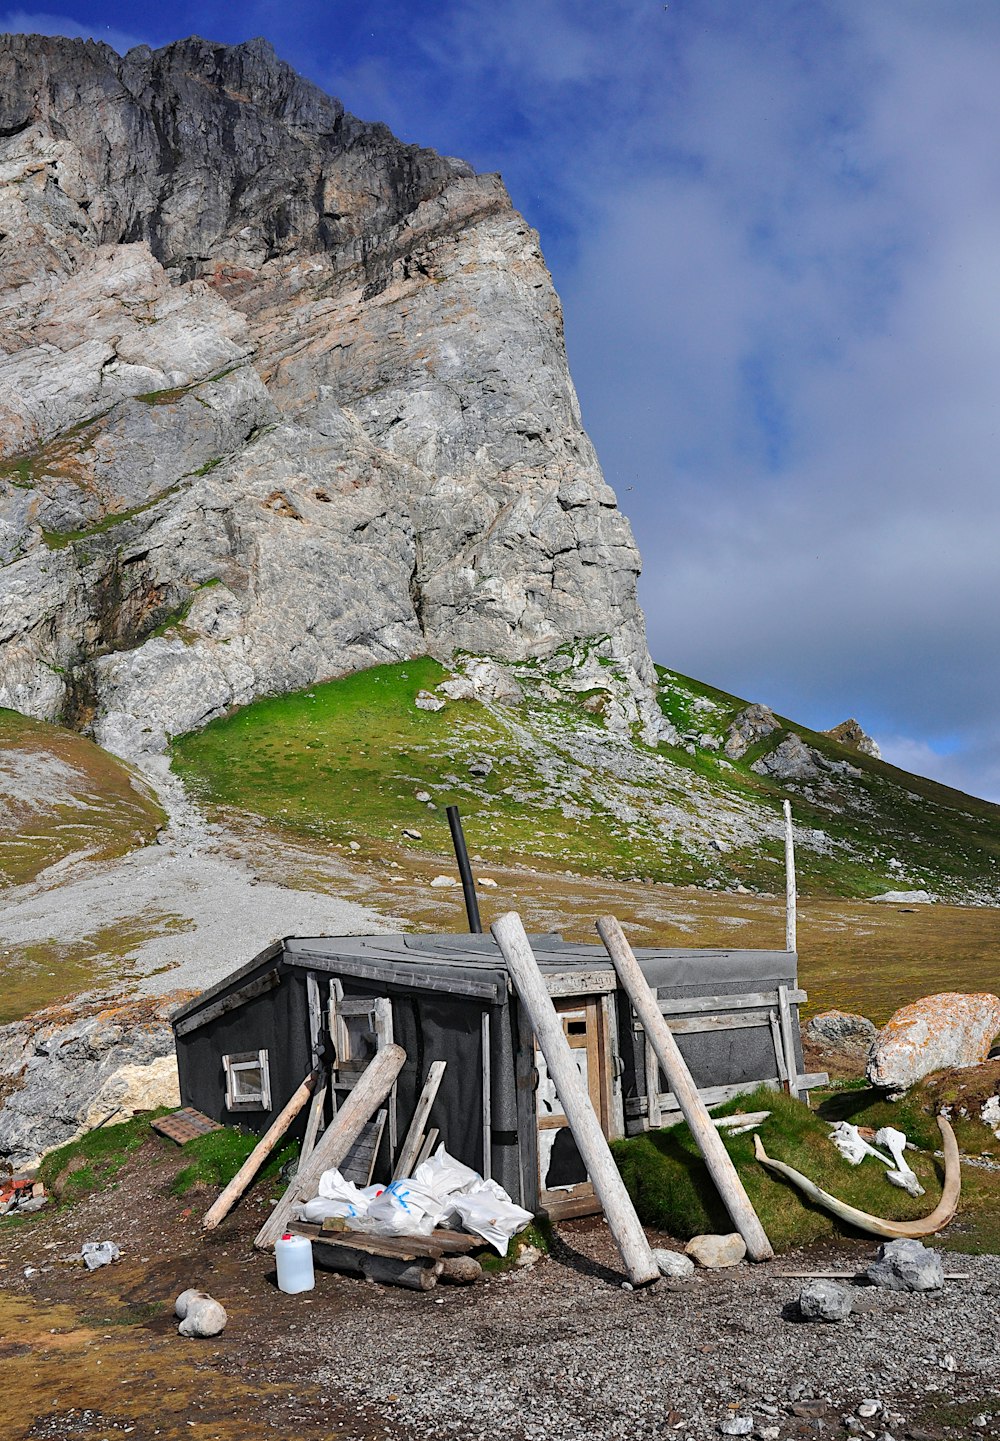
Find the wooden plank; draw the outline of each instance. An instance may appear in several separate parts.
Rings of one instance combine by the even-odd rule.
[[[382,1109],[364,1128],[339,1168],[343,1177],[361,1187],[365,1187],[371,1183],[378,1152],[387,1117],[387,1109]]]
[[[618,1021],[617,1000],[614,992],[601,996],[600,1004],[602,1040],[604,1048],[603,1057],[607,1081],[608,1133],[609,1139],[617,1139],[625,1136],[622,1081],[622,1070],[618,1042]]]
[[[311,970],[307,976],[307,999],[310,1033],[310,1043],[312,1055],[312,1066],[317,1067],[322,1053],[322,1012],[320,994],[319,979]]]
[[[771,1012],[768,1017],[771,1031],[779,1083],[781,1087],[787,1090],[788,1080],[788,1074],[784,1052],[784,1041],[781,1031],[780,1020],[777,1014]]]
[[[482,1175],[484,1179],[490,1179],[492,1170],[492,1105],[491,1082],[491,1031],[490,1014],[488,1008],[484,1008],[481,1015],[482,1091],[482,1120],[483,1140]]]
[[[800,1099],[793,1028],[788,992],[785,987],[779,985],[779,1012],[781,1032],[788,1078],[789,1094],[796,1099]]]
[[[777,989],[767,992],[751,992],[681,998],[673,998],[663,995],[661,990],[657,992],[657,1002],[662,1013],[668,1017],[701,1013],[718,1014],[749,1008],[761,1008],[768,1009],[777,1007],[779,999]],[[791,1003],[799,1005],[807,1001],[808,993],[800,989],[788,989],[788,998]]]
[[[380,1049],[392,1043],[394,1038],[391,1000],[385,996],[376,999],[374,1028],[376,1037],[376,1048]],[[394,1082],[389,1094],[387,1107],[388,1117],[389,1163],[391,1165],[396,1157],[398,1142],[398,1085]]]
[[[659,1064],[651,1043],[647,1037],[644,1043],[645,1087],[647,1099],[647,1116],[650,1129],[658,1129],[661,1124],[660,1086],[659,1082],[660,1070]]]
[[[257,1249],[272,1249],[296,1206],[315,1195],[319,1179],[323,1172],[339,1165],[369,1119],[385,1099],[407,1057],[400,1046],[391,1045],[376,1053],[362,1079],[350,1094],[305,1163],[301,1165],[292,1182],[255,1239]]]
[[[561,1200],[549,1198],[544,1203],[544,1213],[551,1221],[557,1221],[573,1219],[600,1214],[602,1209],[600,1201],[594,1192],[577,1194]]]
[[[765,1010],[749,1010],[725,1015],[706,1015],[675,1019],[664,1013],[664,1018],[673,1034],[697,1034],[710,1033],[725,1030],[754,1029],[769,1025],[769,1016],[774,1013]],[[636,1031],[642,1030],[641,1024],[637,1020],[632,1028]]]
[[[494,982],[475,981],[460,973],[447,978],[409,969],[393,961],[362,960],[346,957],[331,957],[303,948],[297,948],[286,957],[289,964],[299,965],[299,957],[305,958],[300,964],[336,974],[377,981],[398,987],[462,995],[498,1002],[503,998]]]
[[[328,1088],[324,1080],[314,1091],[299,1156],[299,1165],[308,1157],[314,1148],[321,1128]]]
[[[290,1222],[287,1228],[292,1234],[301,1234],[313,1239],[331,1239],[340,1244],[368,1252],[403,1259],[420,1257],[465,1254],[485,1248],[486,1244],[478,1235],[439,1227],[426,1236],[377,1236],[358,1231],[345,1230],[330,1231],[315,1223]]]
[[[211,1003],[196,1013],[174,1023],[175,1036],[183,1036],[239,1007],[248,1001],[266,993],[277,986],[280,981],[280,973],[275,968],[264,975]]]
[[[315,1087],[318,1077],[318,1071],[314,1069],[303,1081],[252,1151],[250,1155],[205,1215],[202,1222],[203,1228],[207,1230],[214,1229],[227,1214],[249,1185],[265,1160],[307,1102]]]
[[[772,1260],[774,1252],[732,1160],[710,1117],[677,1044],[617,920],[611,916],[598,921],[598,931],[610,955],[619,979],[643,1025],[662,1071],[669,1082],[725,1207],[746,1244],[748,1256],[755,1261]]]
[[[440,1133],[438,1128],[431,1128],[426,1135],[417,1158],[415,1169],[419,1169],[420,1165],[431,1156],[438,1141]]]
[[[740,1129],[748,1129],[761,1124],[773,1113],[768,1110],[748,1113],[734,1113],[725,1117],[711,1117],[713,1124],[718,1128],[727,1130],[731,1128]],[[666,1129],[678,1124],[682,1121],[683,1117],[679,1111],[663,1119],[662,1128]]]
[[[535,1045],[529,1018],[523,1006],[518,1003],[515,1010],[517,1028],[514,1044],[515,1092],[520,1188],[520,1204],[534,1213],[540,1209],[540,1184],[537,1134],[538,1130],[537,1089],[539,1077],[534,1063]]]
[[[558,972],[543,972],[543,977],[549,996],[555,997],[599,995],[605,993],[614,992],[617,988],[616,976],[612,969],[604,967],[599,969]]]
[[[419,1096],[416,1108],[392,1174],[393,1181],[410,1176],[423,1142],[424,1127],[437,1096],[447,1064],[443,1059],[431,1063],[426,1080]]]
[[[548,993],[519,916],[512,911],[493,924],[491,930],[500,947],[518,995],[528,1013],[538,1043],[586,1169],[600,1202],[632,1285],[642,1285],[657,1280],[659,1272],[625,1184],[612,1157],[599,1120],[592,1107],[587,1087],[574,1062],[561,1020]]]
[[[790,801],[786,799],[783,802],[784,824],[786,884],[786,951],[794,953],[797,949],[797,940],[796,936],[797,916],[796,883],[794,849],[794,835]]]

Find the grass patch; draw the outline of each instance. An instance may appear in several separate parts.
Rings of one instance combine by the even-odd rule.
[[[197,1189],[220,1190],[227,1185],[247,1159],[259,1141],[260,1137],[229,1126],[189,1141],[183,1148],[184,1164],[170,1183],[170,1194],[180,1198]],[[282,1167],[297,1156],[300,1143],[292,1141],[270,1157],[255,1179],[255,1183],[274,1179]]]
[[[69,1204],[94,1191],[105,1189],[115,1181],[128,1160],[148,1139],[150,1114],[145,1114],[116,1125],[104,1126],[50,1153],[42,1161],[38,1174],[48,1193],[55,1196],[62,1204]]]
[[[769,1155],[800,1170],[822,1188],[861,1210],[889,1219],[912,1220],[930,1213],[941,1194],[942,1166],[929,1152],[913,1152],[910,1162],[927,1194],[915,1199],[888,1184],[879,1163],[850,1166],[831,1145],[825,1116],[782,1094],[762,1088],[714,1110],[714,1115],[768,1108],[773,1113],[759,1130]],[[612,1150],[643,1223],[685,1240],[702,1233],[730,1232],[733,1228],[687,1125],[680,1125],[613,1143]],[[723,1140],[775,1250],[780,1252],[840,1233],[851,1234],[830,1213],[812,1205],[789,1184],[769,1174],[754,1158],[752,1134],[728,1137]],[[989,1217],[990,1197],[1000,1204],[1000,1188],[994,1180],[973,1183],[964,1197],[962,1212],[954,1227],[959,1239],[980,1209]],[[988,1237],[988,1231],[973,1235],[977,1250]],[[905,1129],[899,1108],[892,1108],[897,1128]],[[926,1126],[919,1137],[932,1139]]]
[[[515,1266],[518,1258],[525,1249],[533,1247],[545,1255],[549,1253],[552,1247],[553,1236],[551,1223],[544,1217],[538,1217],[523,1230],[511,1238],[506,1256],[501,1256],[491,1248],[476,1254],[484,1273],[495,1274],[510,1270]]]

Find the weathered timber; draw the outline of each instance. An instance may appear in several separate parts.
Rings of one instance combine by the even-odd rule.
[[[586,1085],[575,1064],[560,1018],[554,1007],[519,916],[510,911],[491,927],[536,1037],[580,1153],[601,1204],[631,1283],[640,1285],[654,1282],[659,1275],[649,1244],[593,1108]]]
[[[671,1087],[727,1210],[746,1244],[748,1254],[753,1261],[773,1259],[773,1249],[751,1204],[734,1165],[711,1119],[685,1062],[618,921],[613,917],[604,917],[597,924],[597,929],[608,951],[620,980],[645,1030],[661,1068]]]
[[[447,1062],[439,1060],[431,1063],[426,1080],[419,1096],[416,1108],[391,1177],[394,1181],[411,1175],[422,1147],[424,1136],[423,1129],[437,1095],[446,1067]]]
[[[346,1099],[255,1239],[257,1249],[271,1249],[282,1232],[295,1206],[314,1195],[322,1172],[339,1165],[369,1119],[386,1098],[406,1059],[406,1054],[401,1046],[390,1044],[376,1052],[361,1078]]]

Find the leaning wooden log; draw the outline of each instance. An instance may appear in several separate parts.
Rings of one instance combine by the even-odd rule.
[[[519,916],[512,911],[502,917],[491,927],[530,1022],[564,1112],[632,1284],[641,1285],[655,1281],[659,1275],[649,1244],[591,1103],[588,1089],[576,1066],[560,1020],[549,995]]]
[[[243,1194],[264,1162],[306,1104],[316,1085],[319,1075],[318,1069],[314,1069],[300,1085],[235,1175],[203,1217],[202,1224],[205,1230],[214,1229],[229,1212]]]
[[[391,1179],[394,1181],[411,1176],[415,1168],[424,1140],[423,1129],[437,1096],[447,1064],[443,1059],[431,1062],[426,1080],[419,1096],[414,1115],[400,1151]]]
[[[336,1242],[324,1239],[312,1241],[314,1261],[322,1267],[350,1275],[361,1276],[369,1280],[427,1292],[435,1286],[444,1266],[443,1260],[429,1257],[402,1259],[371,1254]]]
[[[709,1173],[734,1224],[745,1242],[750,1259],[757,1262],[773,1259],[773,1249],[747,1195],[740,1177],[696,1087],[688,1067],[617,919],[607,916],[596,923],[598,931],[676,1100],[706,1163]]]
[[[924,1219],[911,1222],[898,1222],[875,1217],[837,1199],[789,1165],[768,1157],[758,1133],[754,1137],[756,1158],[769,1170],[786,1178],[809,1199],[855,1228],[877,1236],[893,1239],[904,1238],[920,1238],[931,1235],[944,1228],[954,1217],[957,1211],[961,1186],[960,1157],[957,1142],[950,1124],[942,1114],[937,1119],[942,1133],[945,1175],[941,1199],[932,1212]]]
[[[272,1249],[296,1206],[315,1195],[319,1180],[324,1171],[337,1166],[342,1162],[367,1121],[386,1098],[406,1059],[406,1054],[402,1047],[391,1043],[378,1050],[262,1228],[255,1239],[257,1249]]]

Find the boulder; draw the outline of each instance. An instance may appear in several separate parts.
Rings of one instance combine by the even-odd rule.
[[[220,1333],[227,1323],[228,1318],[224,1307],[208,1294],[195,1288],[191,1288],[180,1294],[175,1303],[175,1312],[181,1319],[178,1328],[179,1334],[186,1337],[209,1337]]]
[[[799,1310],[804,1319],[835,1323],[845,1320],[851,1313],[853,1306],[853,1299],[849,1290],[833,1281],[822,1279],[816,1279],[809,1282],[801,1288],[798,1300]]]
[[[689,1255],[661,1248],[657,1248],[652,1251],[653,1258],[662,1277],[683,1278],[692,1274],[695,1268],[694,1262]]]
[[[932,1292],[940,1291],[944,1284],[943,1266],[940,1254],[925,1247],[920,1241],[913,1239],[900,1239],[880,1244],[877,1260],[868,1267],[865,1273],[868,1280],[878,1287],[899,1291]]]
[[[872,1085],[890,1091],[902,1091],[929,1074],[945,1069],[977,1066],[986,1060],[994,1039],[1000,1031],[1000,997],[989,993],[968,994],[947,992],[925,997],[898,1010],[881,1030],[872,1046],[867,1065],[867,1076]]]
[[[866,1058],[877,1033],[875,1025],[864,1016],[832,1009],[813,1016],[806,1025],[805,1034],[807,1040],[823,1050],[829,1050],[852,1057]]]
[[[707,1269],[720,1269],[734,1266],[744,1259],[746,1252],[746,1246],[742,1237],[737,1233],[720,1235],[700,1235],[690,1239],[685,1248],[685,1253],[700,1266]]]

